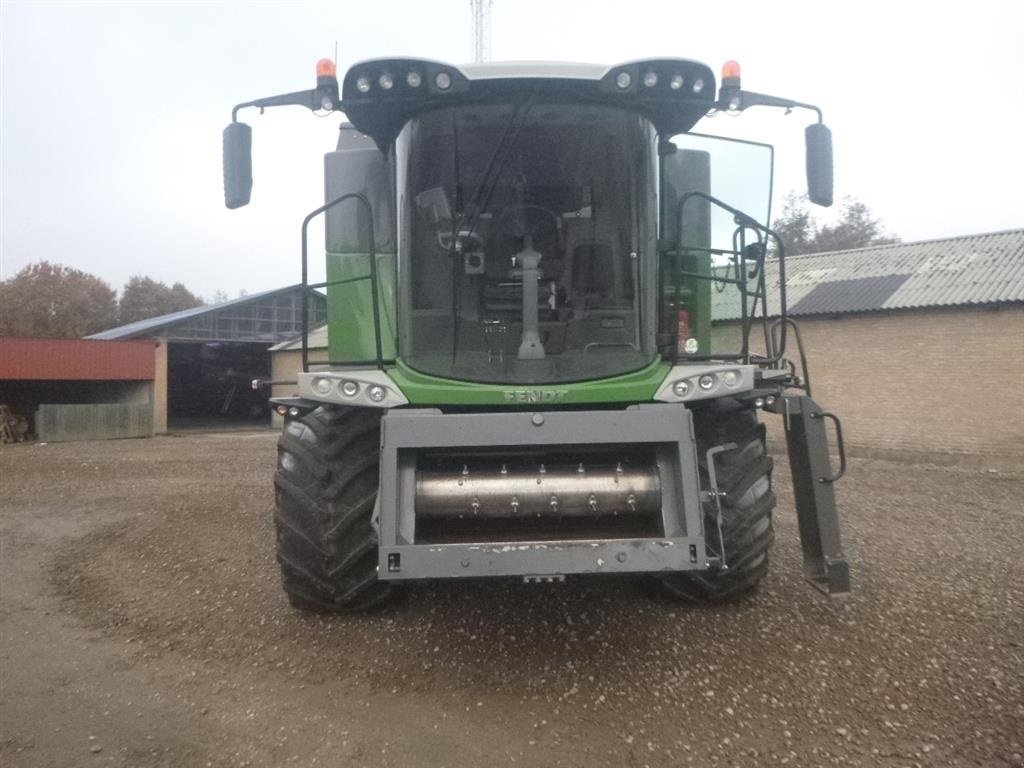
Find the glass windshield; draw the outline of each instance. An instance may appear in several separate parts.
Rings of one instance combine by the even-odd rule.
[[[433,375],[499,383],[547,383],[601,378],[642,368],[654,359],[654,302],[640,300],[645,288],[653,292],[655,261],[655,133],[650,123],[635,114],[609,107],[525,103],[516,105],[468,106],[426,113],[407,124],[396,145],[400,196],[400,354],[411,367]]]

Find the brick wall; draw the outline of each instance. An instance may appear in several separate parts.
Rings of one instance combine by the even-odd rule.
[[[1024,306],[989,309],[934,309],[798,320],[805,344],[815,400],[842,418],[847,446],[853,455],[873,455],[881,458],[918,454],[925,460],[964,461],[976,464],[1024,466]],[[767,417],[771,437],[782,440],[780,420]],[[790,346],[790,356],[796,359],[795,346]]]

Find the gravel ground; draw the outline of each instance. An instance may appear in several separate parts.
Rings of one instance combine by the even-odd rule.
[[[634,580],[609,578],[540,586],[503,582],[441,583],[409,587],[400,601],[369,616],[315,617],[293,611],[279,589],[270,516],[274,434],[255,433],[0,448],[0,630],[0,761],[4,766],[183,765],[525,766],[1021,766],[1024,749],[1024,475],[855,460],[839,489],[846,547],[855,581],[851,597],[829,603],[803,582],[788,470],[777,472],[777,540],[772,571],[757,595],[734,607],[688,609],[651,596]]]

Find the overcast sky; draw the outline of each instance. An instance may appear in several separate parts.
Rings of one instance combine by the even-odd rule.
[[[185,284],[197,294],[256,292],[299,281],[299,226],[305,213],[322,203],[322,154],[332,149],[340,116],[318,118],[298,107],[242,114],[254,128],[254,188],[251,206],[231,212],[222,207],[221,131],[235,102],[314,86],[314,62],[338,49],[339,73],[358,60],[391,55],[420,56],[461,64],[472,57],[468,0],[401,2],[32,2],[0,1],[2,187],[0,191],[0,278],[6,279],[31,262],[48,259],[98,275],[119,289],[133,273]],[[673,56],[703,60],[717,72],[725,59],[740,60],[745,88],[819,104],[835,136],[837,197],[850,195],[865,201],[891,231],[908,241],[1024,227],[1024,40],[1024,2],[752,2],[495,0],[492,12],[492,59],[555,59],[611,64],[637,58]],[[802,140],[809,113],[759,110],[737,118],[720,115],[697,128],[776,144],[776,199],[802,184]]]

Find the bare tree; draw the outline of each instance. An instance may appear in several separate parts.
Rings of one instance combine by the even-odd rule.
[[[850,197],[844,200],[838,221],[833,225],[818,225],[812,217],[805,197],[791,193],[786,199],[781,213],[772,226],[782,237],[786,254],[816,253],[850,249],[901,242],[898,236],[884,233],[882,222],[874,216],[866,204]]]

